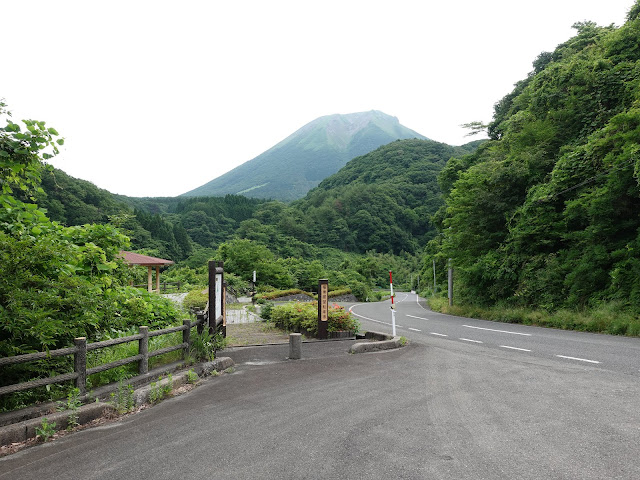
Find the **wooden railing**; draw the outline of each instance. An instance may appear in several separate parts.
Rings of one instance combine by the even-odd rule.
[[[197,326],[200,330],[205,321],[204,316],[199,315],[197,321],[184,320],[183,325],[150,332],[146,326],[140,326],[138,334],[94,343],[87,343],[86,337],[74,338],[74,347],[71,347],[44,352],[0,358],[0,367],[51,358],[74,355],[74,372],[42,379],[33,380],[17,384],[0,387],[0,395],[8,394],[43,386],[71,380],[75,380],[75,385],[82,394],[86,393],[87,376],[125,365],[134,362],[138,362],[138,374],[144,374],[149,372],[149,359],[161,355],[182,349],[184,359],[188,354],[191,342],[190,337],[192,328]],[[87,368],[87,352],[134,341],[138,341],[138,355],[118,360],[91,368]],[[182,343],[149,352],[148,348],[149,338],[175,333],[182,331]]]
[[[182,286],[182,282],[160,282],[159,286],[160,286],[159,292],[155,289],[152,291],[159,293],[164,293],[179,292]],[[133,287],[142,289],[147,290],[148,286],[147,284],[134,284]]]

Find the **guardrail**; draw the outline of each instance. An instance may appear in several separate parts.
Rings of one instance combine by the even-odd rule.
[[[134,362],[138,362],[138,374],[144,374],[149,372],[149,359],[164,354],[179,350],[183,351],[183,359],[189,353],[191,329],[196,326],[200,332],[205,321],[204,316],[198,316],[197,321],[184,320],[183,325],[150,332],[146,326],[140,326],[138,334],[100,342],[87,343],[85,336],[74,339],[74,347],[71,347],[43,352],[0,358],[0,367],[8,365],[27,363],[33,361],[70,355],[74,355],[74,372],[46,378],[0,387],[0,395],[8,394],[70,380],[75,380],[75,386],[79,389],[81,394],[86,394],[86,378],[90,375],[118,367]],[[134,341],[138,341],[138,355],[118,360],[91,368],[87,368],[87,352]],[[149,338],[175,333],[182,331],[182,343],[149,352],[148,347]]]

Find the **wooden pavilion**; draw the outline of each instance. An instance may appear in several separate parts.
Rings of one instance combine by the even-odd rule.
[[[120,256],[131,266],[135,265],[148,267],[148,291],[150,292],[154,291],[152,279],[152,272],[155,267],[156,273],[156,286],[155,290],[158,294],[160,291],[160,267],[170,265],[175,263],[174,261],[148,256],[126,251],[120,251]]]

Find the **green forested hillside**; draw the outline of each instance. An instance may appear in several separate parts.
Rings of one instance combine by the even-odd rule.
[[[326,179],[303,199],[292,206],[300,212],[296,227],[305,226],[305,232],[295,234],[299,238],[316,244],[336,247],[348,251],[365,252],[369,250],[398,253],[403,251],[413,253],[419,250],[435,231],[430,222],[430,218],[442,204],[440,189],[437,183],[437,175],[450,157],[475,150],[479,141],[459,148],[432,141],[431,140],[397,140],[366,155],[354,159],[337,173]],[[288,220],[283,220],[281,227],[286,230]]]
[[[429,252],[443,259],[452,258],[457,269],[458,295],[465,301],[492,304],[498,302],[547,308],[592,306],[604,300],[616,300],[640,310],[640,191],[638,181],[640,163],[640,3],[635,3],[623,27],[599,27],[589,22],[573,25],[578,33],[551,53],[542,53],[534,63],[534,71],[496,105],[493,121],[487,126],[491,139],[474,153],[450,160],[438,179],[447,201],[435,218],[441,234],[429,245]]]

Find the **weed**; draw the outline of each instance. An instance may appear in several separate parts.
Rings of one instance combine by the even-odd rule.
[[[408,339],[406,337],[402,336],[399,338],[399,342],[401,346],[405,346],[408,342]]]
[[[132,410],[135,404],[134,397],[134,390],[133,385],[129,384],[125,386],[121,380],[116,391],[111,394],[112,403],[114,406],[118,414],[123,414],[128,412]]]
[[[54,435],[56,430],[55,429],[56,423],[54,422],[49,423],[46,417],[44,417],[41,422],[40,427],[36,427],[35,432],[36,430],[36,435],[41,437],[45,443],[48,441],[50,437]]]
[[[196,333],[193,335],[193,339],[190,350],[190,356],[198,360],[212,361],[215,357],[215,349],[214,340],[206,328],[200,333]]]
[[[162,376],[158,377],[158,381],[150,384],[151,389],[149,395],[149,399],[151,403],[156,403],[160,401],[167,396],[171,394],[173,387],[173,379],[172,374],[168,374],[167,381],[163,386],[162,381]]]
[[[60,411],[69,410],[69,413],[67,421],[67,429],[70,430],[78,425],[78,410],[82,403],[79,398],[80,392],[79,388],[73,388],[68,393],[66,402],[60,401],[59,400],[57,410]]]
[[[195,373],[193,369],[190,369],[187,373],[187,379],[188,383],[193,384],[197,383],[199,379],[199,377],[197,373]]]

